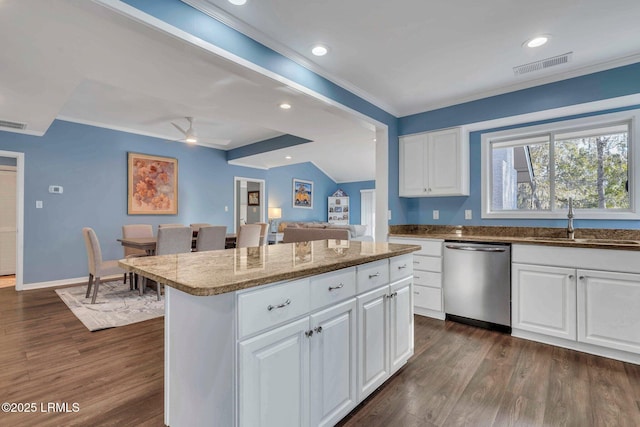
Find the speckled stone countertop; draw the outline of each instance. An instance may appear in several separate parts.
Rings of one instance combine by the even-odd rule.
[[[640,251],[640,230],[614,229],[596,229],[576,228],[574,239],[568,239],[565,228],[483,226],[452,226],[430,225],[392,225],[389,231],[389,237],[414,237],[440,239],[454,241],[459,241],[532,244],[539,245],[573,247],[603,249],[629,250]]]
[[[197,296],[216,295],[280,281],[296,279],[324,273],[409,253],[420,250],[420,246],[369,242],[324,240],[320,241],[271,245],[259,247],[188,253],[184,254],[133,258],[120,260],[119,265],[123,268],[163,284]]]

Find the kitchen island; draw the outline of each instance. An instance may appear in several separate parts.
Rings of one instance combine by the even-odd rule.
[[[123,268],[165,285],[165,424],[172,426],[218,425],[223,426],[279,426],[334,425],[403,365],[413,353],[412,253],[420,246],[352,241],[317,241],[207,252],[127,259],[119,262]]]

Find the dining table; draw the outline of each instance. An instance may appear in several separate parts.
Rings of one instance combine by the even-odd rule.
[[[158,238],[154,236],[152,237],[140,237],[118,238],[117,241],[121,243],[122,246],[144,250],[149,255],[154,255]],[[235,247],[237,233],[227,233],[225,241],[225,248],[227,249]],[[192,245],[194,248],[197,237],[194,232],[194,236],[192,239]]]

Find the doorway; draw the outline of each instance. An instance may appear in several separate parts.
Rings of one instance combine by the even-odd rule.
[[[265,181],[260,179],[238,177],[234,177],[234,229],[237,234],[240,225],[258,223],[264,223],[266,218],[265,208],[266,204]]]
[[[6,287],[15,286],[16,290],[22,290],[23,281],[22,276],[23,236],[22,228],[23,220],[24,180],[24,153],[0,151],[0,287]]]
[[[373,189],[368,189],[364,190],[360,190],[361,196],[361,224],[367,226],[366,234],[371,236],[375,238],[375,228],[376,223],[375,219],[376,215],[375,190]]]

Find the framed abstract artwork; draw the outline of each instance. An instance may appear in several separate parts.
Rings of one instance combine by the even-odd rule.
[[[294,178],[293,181],[293,208],[302,208],[313,209],[313,182]]]
[[[178,159],[128,152],[128,215],[147,215],[151,214],[164,215],[176,215],[178,211]]]
[[[258,191],[248,191],[248,205],[251,206],[259,206],[260,204],[260,192]]]

